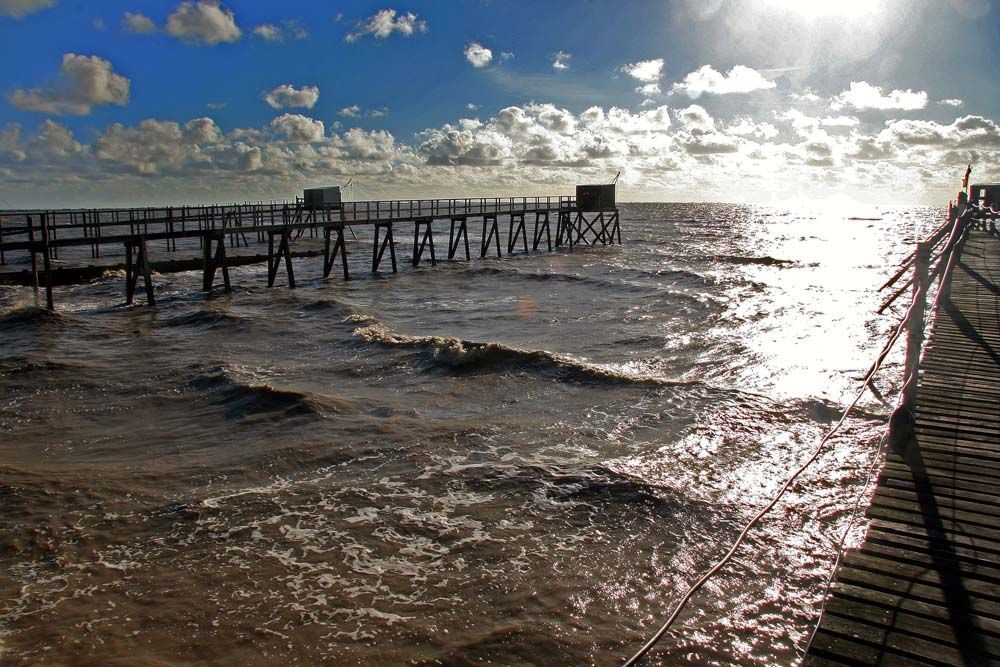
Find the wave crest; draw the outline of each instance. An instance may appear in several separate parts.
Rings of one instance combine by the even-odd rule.
[[[511,347],[498,342],[474,342],[461,339],[432,336],[411,336],[395,332],[380,323],[374,323],[354,330],[354,335],[367,342],[397,347],[414,348],[428,351],[432,364],[456,370],[467,371],[502,369],[527,369],[551,375],[563,380],[583,383],[622,384],[649,386],[678,386],[698,384],[697,380],[672,380],[635,370],[637,366],[628,364],[594,364],[565,355],[544,350],[527,350]]]

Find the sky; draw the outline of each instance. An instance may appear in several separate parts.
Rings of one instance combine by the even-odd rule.
[[[621,171],[619,199],[638,201],[712,201],[764,203],[823,200],[892,205],[943,204],[954,197],[968,162],[976,182],[1000,181],[1000,9],[994,0],[795,0],[558,1],[480,0],[395,3],[215,0],[0,0],[0,208],[140,205],[244,201],[292,197],[305,187],[355,182],[355,199],[568,194],[576,183],[607,182]]]

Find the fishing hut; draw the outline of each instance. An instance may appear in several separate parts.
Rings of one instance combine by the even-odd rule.
[[[479,259],[508,255],[537,253],[544,242],[544,250],[622,243],[614,185],[580,185],[574,195],[432,199],[345,201],[339,186],[308,188],[292,202],[250,202],[213,205],[91,209],[0,211],[0,280],[45,289],[48,308],[54,308],[53,286],[85,282],[113,270],[124,271],[126,303],[132,304],[141,279],[147,305],[155,305],[154,274],[202,270],[204,292],[211,292],[220,273],[224,290],[231,289],[230,267],[267,262],[268,286],[273,286],[283,269],[289,287],[296,287],[293,258],[321,257],[320,274],[327,279],[339,261],[344,281],[350,279],[349,259],[367,239],[371,239],[371,272],[380,273],[386,260],[394,273],[398,272],[396,232],[412,225],[413,233],[410,262],[416,268],[426,257],[433,266],[439,261],[434,239],[447,240],[447,260],[470,262],[475,253],[470,248],[470,228],[476,235]]]

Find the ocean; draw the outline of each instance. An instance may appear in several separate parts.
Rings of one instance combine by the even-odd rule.
[[[876,316],[880,285],[944,212],[925,207],[852,210],[816,204],[812,207],[714,204],[622,204],[622,244],[409,268],[407,233],[397,233],[401,272],[374,277],[367,272],[370,234],[350,243],[352,280],[322,279],[320,258],[295,260],[298,288],[268,287],[265,265],[232,268],[233,293],[202,295],[200,272],[156,275],[157,308],[125,307],[122,274],[112,272],[88,284],[56,288],[57,313],[37,308],[31,289],[0,285],[0,664],[257,665],[616,665],[638,649],[692,582],[727,550],[743,526],[836,422],[903,309]],[[891,409],[869,393],[822,455],[743,544],[732,563],[699,592],[647,664],[793,665],[803,654],[841,538],[865,485]],[[895,349],[876,385],[890,401],[898,389],[902,351]],[[864,497],[846,544],[856,544],[864,532]]]

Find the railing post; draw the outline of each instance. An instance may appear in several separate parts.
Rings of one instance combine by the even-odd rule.
[[[928,278],[931,248],[928,242],[919,242],[914,263],[913,298],[908,324],[906,358],[904,368],[904,385],[902,395],[902,406],[912,414],[915,410],[917,398],[917,383],[924,332],[926,301],[929,282]]]

